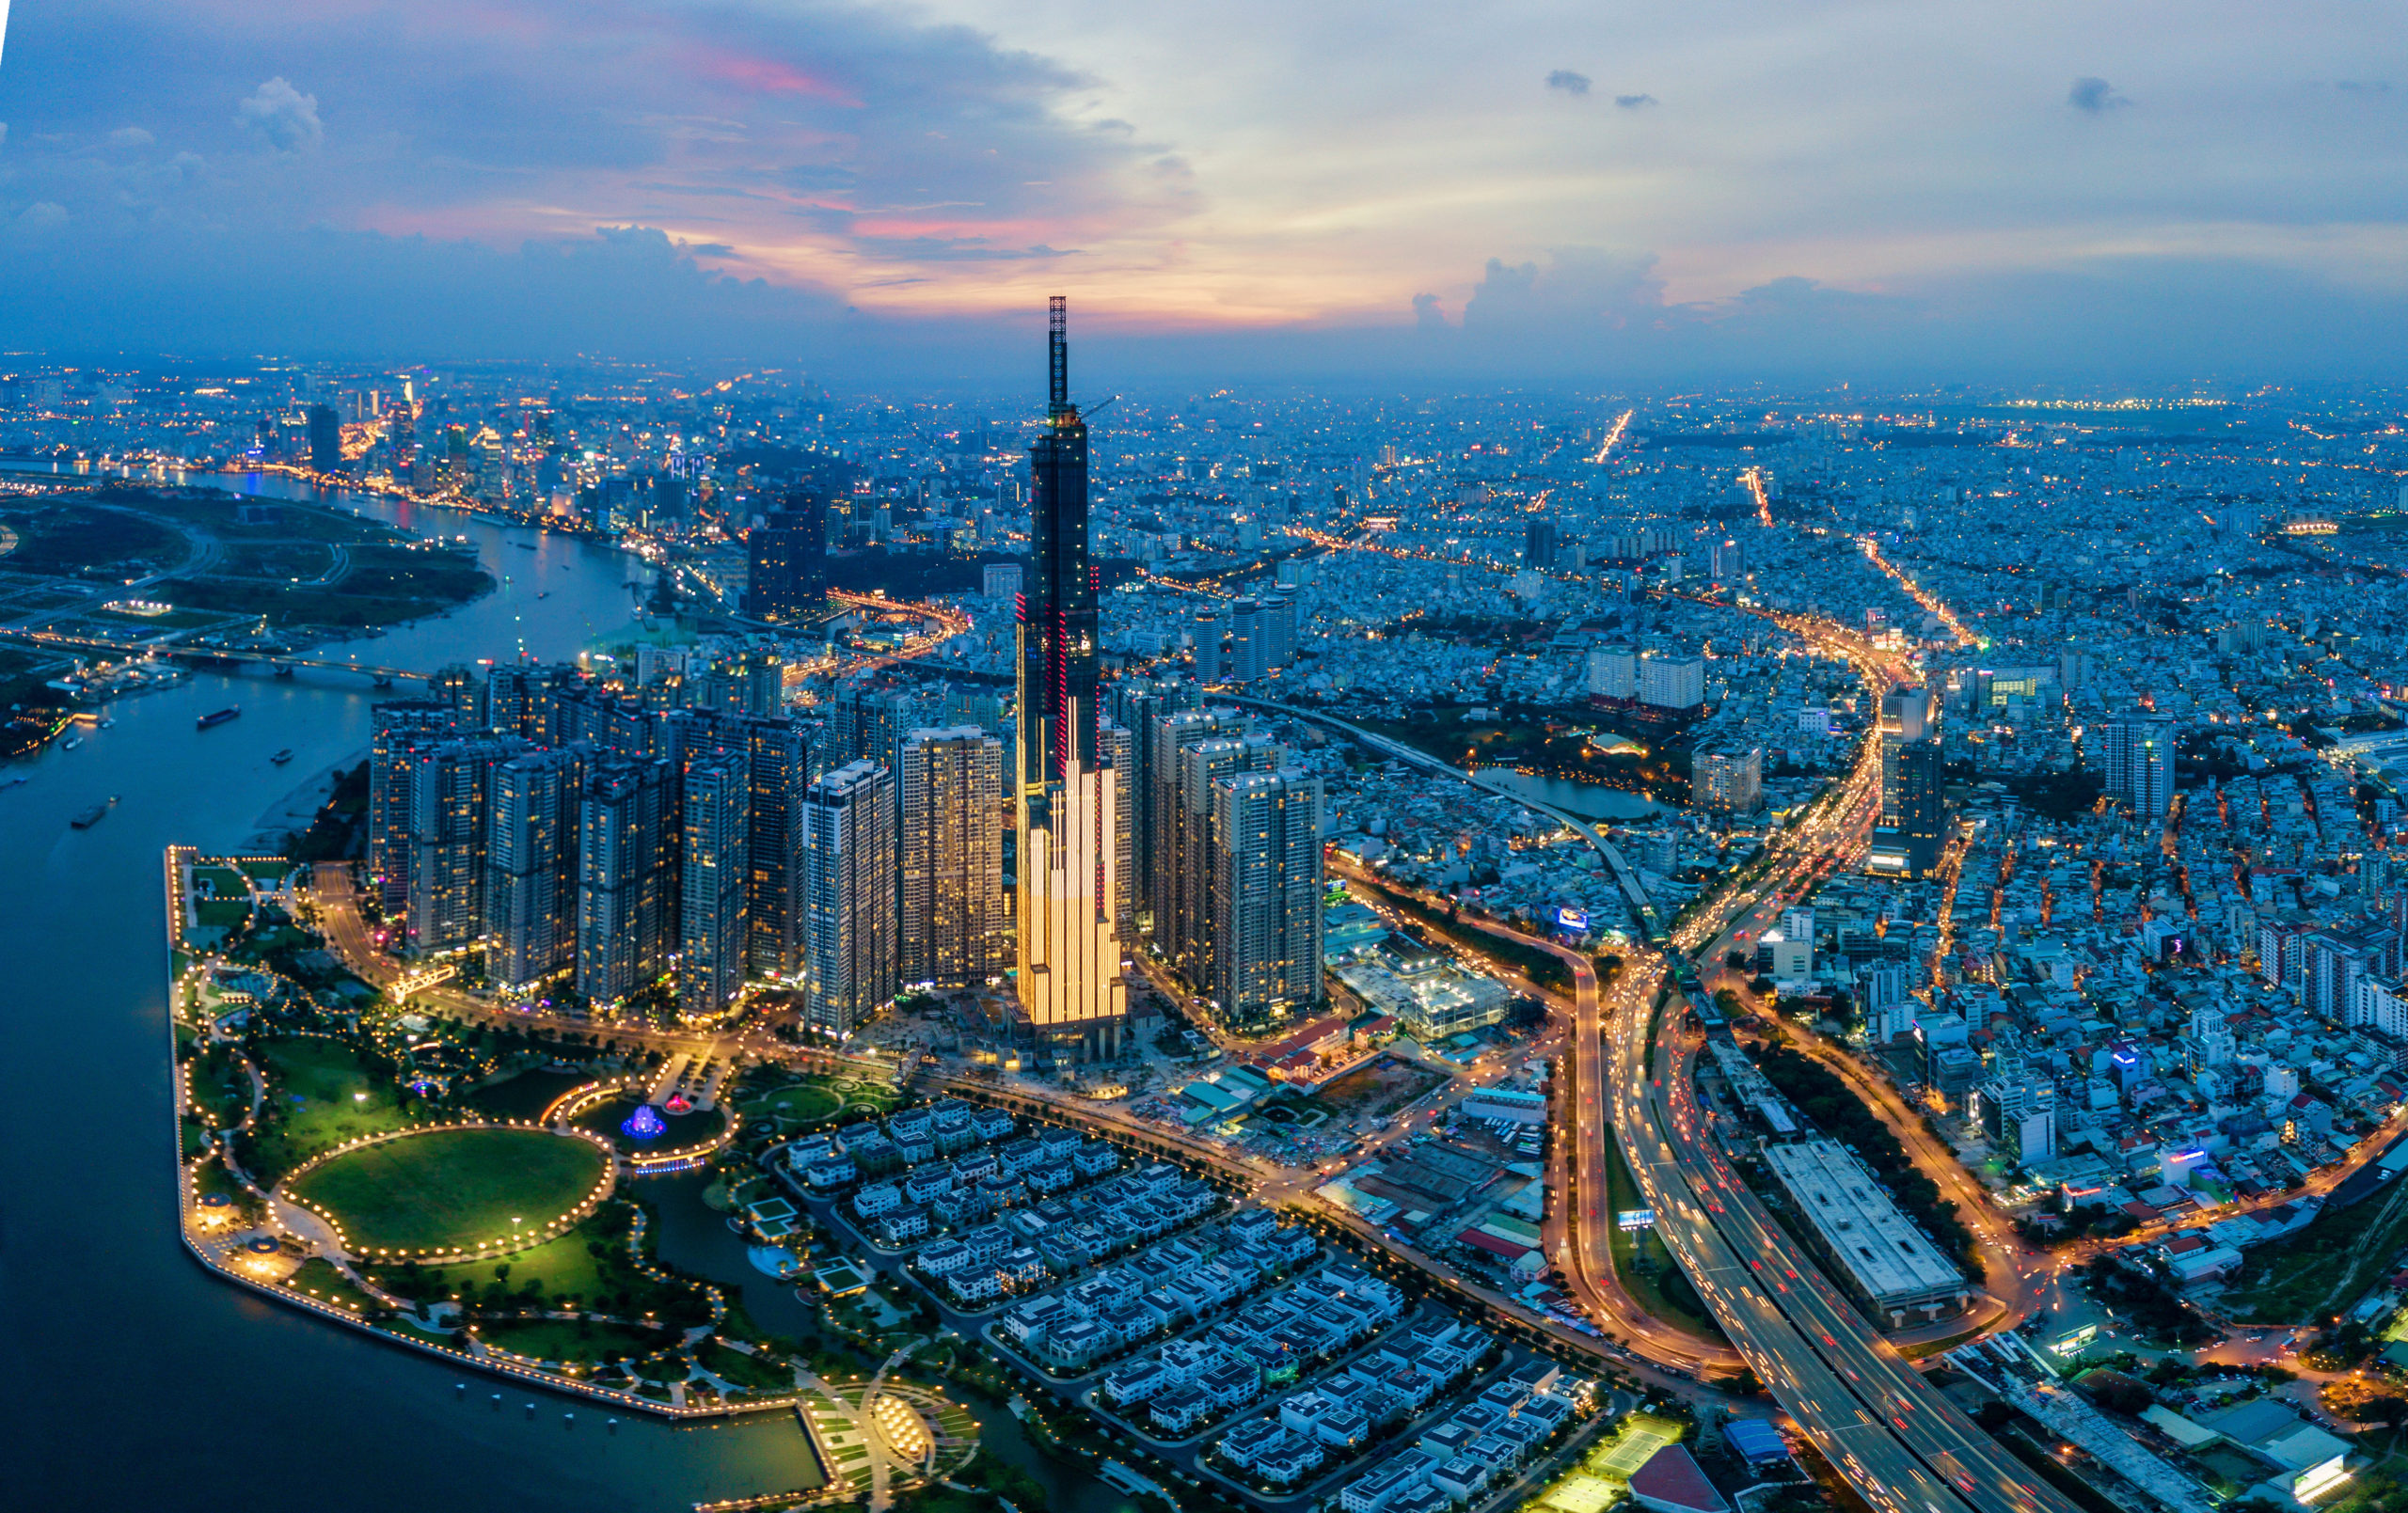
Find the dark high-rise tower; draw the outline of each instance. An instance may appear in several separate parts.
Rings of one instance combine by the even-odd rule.
[[[1049,404],[1046,430],[1031,449],[1033,488],[1031,563],[1020,600],[1019,778],[1024,794],[1037,794],[1043,784],[1062,779],[1074,753],[1082,766],[1095,765],[1098,611],[1096,573],[1089,559],[1088,434],[1085,421],[1068,395],[1065,297],[1049,299]]]
[[[1045,431],[1032,447],[1032,556],[1018,607],[1019,717],[1012,778],[1017,814],[1016,989],[1023,1020],[1035,1035],[1054,1044],[1080,1043],[1092,1054],[1115,1054],[1128,1008],[1117,922],[1119,892],[1120,772],[1099,763],[1097,703],[1098,581],[1089,555],[1087,427],[1068,393],[1065,299],[1049,300],[1049,402]]]
[[[824,611],[827,601],[827,504],[816,493],[796,487],[748,533],[750,608],[754,618],[781,623],[809,619]]]

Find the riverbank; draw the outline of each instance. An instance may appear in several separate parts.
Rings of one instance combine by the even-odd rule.
[[[219,1279],[397,1346],[461,1366],[619,1409],[676,1420],[706,1420],[791,1410],[809,1398],[802,1390],[735,1403],[689,1403],[681,1393],[667,1402],[611,1387],[485,1347],[465,1348],[393,1304],[404,1300],[383,1296],[338,1253],[329,1261],[323,1241],[291,1231],[278,1212],[278,1200],[228,1165],[229,1134],[196,1136],[188,1111],[198,1107],[190,1077],[197,1059],[184,1056],[184,1034],[205,1035],[207,1018],[188,1012],[195,974],[208,972],[212,963],[186,951],[188,920],[183,867],[208,861],[189,847],[169,847],[164,868],[170,967],[167,1024],[180,1238],[188,1253]],[[359,1300],[316,1295],[291,1280],[306,1272]],[[266,1086],[261,1082],[261,1095],[238,1128],[257,1119]],[[205,1167],[218,1177],[205,1193],[199,1179]],[[389,1327],[368,1316],[371,1311],[395,1314]],[[239,1223],[236,1213],[257,1212],[258,1222]],[[229,1183],[240,1181],[247,1197],[227,1192]],[[629,1247],[641,1250],[642,1221]]]

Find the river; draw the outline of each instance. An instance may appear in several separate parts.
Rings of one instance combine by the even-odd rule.
[[[1528,775],[1507,767],[1479,768],[1476,775],[1533,799],[1587,819],[1622,821],[1649,818],[1663,812],[1663,806],[1640,794],[1577,780]]]
[[[0,794],[0,1047],[13,1146],[0,1164],[0,1372],[12,1383],[0,1481],[8,1507],[160,1508],[197,1513],[304,1504],[477,1513],[489,1509],[683,1510],[696,1501],[812,1485],[818,1474],[791,1412],[692,1427],[624,1413],[614,1432],[595,1407],[477,1376],[265,1300],[211,1277],[177,1243],[166,1051],[162,850],[171,843],[237,846],[300,780],[365,750],[371,703],[400,696],[348,675],[302,670],[294,678],[198,671],[188,685],[105,705],[114,724],[7,769],[30,780]],[[361,496],[360,509],[431,533],[467,536],[502,587],[445,617],[320,652],[414,669],[484,657],[565,658],[631,623],[628,578],[651,579],[625,555],[592,542]],[[1059,1507],[1089,1513],[1128,1505],[1083,1474]],[[247,493],[308,497],[307,486],[265,476],[232,481]],[[71,830],[70,814],[110,795],[122,800],[95,828]],[[199,732],[198,714],[239,702],[239,719]],[[297,754],[286,767],[266,759],[286,746]]]

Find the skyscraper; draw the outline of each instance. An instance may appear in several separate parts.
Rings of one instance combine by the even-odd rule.
[[[800,816],[810,780],[810,754],[805,732],[791,720],[753,718],[742,722],[750,767],[750,862],[747,887],[748,966],[754,978],[792,978],[801,970],[802,915],[795,900],[800,875],[801,829]]]
[[[598,1006],[610,1007],[658,979],[667,965],[665,891],[669,885],[668,846],[673,816],[666,812],[673,782],[665,763],[605,757],[590,772],[579,812],[576,989]]]
[[[952,987],[979,986],[1006,969],[1002,843],[1004,749],[1002,741],[974,726],[913,729],[902,742],[899,770],[900,982]]]
[[[844,1041],[884,1008],[895,993],[896,949],[895,807],[892,770],[875,762],[861,759],[827,774],[808,789],[802,811],[803,834],[801,904],[804,913],[804,1025],[832,1040]]]
[[[800,488],[787,492],[778,505],[747,533],[749,609],[755,618],[780,624],[816,617],[827,607],[827,506],[815,493]]]
[[[479,737],[451,739],[414,749],[411,757],[406,932],[407,946],[413,953],[438,953],[472,943],[483,931],[486,840],[493,768],[526,749],[515,738]]]
[[[2094,764],[2100,769],[2106,795],[2123,800],[2134,815],[2145,821],[2162,820],[2169,811],[2172,797],[2176,737],[2172,716],[2133,713],[2112,718],[2097,728]]]
[[[1020,1010],[1033,1034],[1048,1042],[1081,1041],[1092,1054],[1116,1054],[1128,1010],[1115,916],[1118,775],[1099,762],[1097,743],[1097,574],[1089,559],[1087,427],[1069,395],[1065,299],[1049,300],[1049,402],[1046,429],[1032,448],[1031,555],[1018,626],[1018,726],[1013,780],[1018,809],[1016,977]]]
[[[392,917],[404,912],[408,894],[413,755],[417,748],[450,736],[456,712],[450,703],[435,700],[391,701],[372,707],[368,807],[368,859],[371,882],[382,912]]]
[[[1871,871],[1922,876],[1937,865],[1945,843],[1944,755],[1938,732],[1936,703],[1927,688],[1902,686],[1883,695],[1879,717],[1882,769],[1881,806],[1866,863]]]
[[[1145,733],[1148,780],[1147,822],[1142,832],[1140,851],[1145,859],[1144,894],[1156,951],[1167,958],[1175,954],[1175,940],[1182,935],[1180,923],[1180,883],[1184,872],[1181,826],[1180,753],[1206,741],[1244,733],[1246,722],[1234,710],[1184,708],[1164,710]]]
[[[744,984],[750,938],[747,908],[751,857],[750,798],[751,763],[742,749],[716,749],[693,754],[685,764],[681,793],[679,890],[679,950],[675,980],[680,1014],[690,1019],[714,1016],[733,1003]]]
[[[1099,760],[1114,771],[1116,792],[1123,797],[1116,806],[1112,841],[1114,862],[1113,915],[1118,938],[1125,945],[1133,945],[1137,938],[1137,916],[1140,887],[1136,858],[1137,816],[1142,808],[1138,796],[1142,791],[1136,780],[1138,742],[1133,733],[1107,717],[1098,722]]]
[[[1237,773],[1212,783],[1213,942],[1210,991],[1226,1024],[1252,1029],[1307,1013],[1321,996],[1323,858],[1320,832],[1321,780],[1293,767],[1273,772]]]
[[[308,406],[307,415],[310,466],[314,472],[328,474],[340,472],[343,465],[340,416],[332,404],[313,403]]]
[[[1180,753],[1178,825],[1180,867],[1170,916],[1171,931],[1163,948],[1182,978],[1198,992],[1210,992],[1215,978],[1214,950],[1218,941],[1213,875],[1219,839],[1212,792],[1217,780],[1239,773],[1269,773],[1281,765],[1283,754],[1277,744],[1264,735],[1216,738],[1186,748]]]
[[[493,771],[483,896],[488,977],[504,991],[522,991],[575,966],[577,846],[583,752],[572,749],[530,752],[500,764]]]

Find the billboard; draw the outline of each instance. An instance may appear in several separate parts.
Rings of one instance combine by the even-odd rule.
[[[1652,1209],[1618,1210],[1617,1216],[1618,1227],[1624,1231],[1635,1231],[1650,1229],[1655,1226],[1656,1217]]]
[[[1555,911],[1556,923],[1563,930],[1577,933],[1586,932],[1590,926],[1590,914],[1584,909],[1559,906]]]

